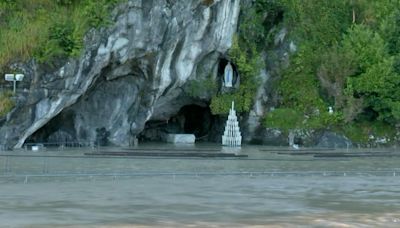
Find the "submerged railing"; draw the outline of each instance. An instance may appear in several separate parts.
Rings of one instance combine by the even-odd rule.
[[[250,177],[274,177],[278,178],[287,177],[285,178],[294,177],[364,177],[400,177],[400,172],[392,171],[354,171],[340,172],[336,171],[312,172],[304,172],[298,172],[136,172],[128,173],[130,172],[122,173],[54,173],[32,174],[22,174],[4,175],[0,175],[0,181],[6,179],[13,179],[13,182],[22,182],[26,184],[31,181],[35,182],[38,178],[55,179],[59,180],[65,178],[86,178],[93,181],[97,178],[111,178],[114,180],[125,177],[150,177],[165,176],[174,179],[178,177],[204,177],[227,176]]]
[[[48,148],[50,148],[53,150],[63,150],[66,148],[93,148],[97,146],[99,144],[92,141],[60,141],[58,142],[45,142],[25,143],[22,147],[26,150],[36,150],[33,148],[37,148],[39,150],[44,150]]]
[[[374,177],[378,176],[393,177],[400,177],[400,167],[381,169],[369,169],[365,168],[351,169],[350,165],[348,169],[329,170],[329,167],[324,170],[301,170],[309,164],[318,164],[319,160],[309,160],[272,159],[256,158],[252,159],[244,158],[164,158],[158,158],[150,157],[146,158],[132,157],[99,157],[79,155],[50,155],[44,154],[40,155],[12,154],[0,154],[0,181],[9,180],[26,183],[44,178],[55,180],[66,178],[86,178],[90,179],[103,177],[115,179],[125,177],[141,177],[164,176],[172,178],[189,176],[194,177],[228,176],[249,177],[257,176],[264,177]],[[298,163],[307,162],[302,166],[286,169],[278,170],[271,168],[271,164],[275,164],[280,162],[300,164]],[[249,164],[243,165],[243,162]]]

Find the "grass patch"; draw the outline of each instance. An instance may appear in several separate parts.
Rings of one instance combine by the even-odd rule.
[[[0,2],[0,24],[1,28],[0,39],[0,71],[2,74],[8,64],[17,61],[25,61],[29,59],[34,58],[41,62],[45,62],[49,61],[56,56],[78,56],[83,48],[83,39],[84,35],[89,29],[93,27],[97,28],[106,25],[110,22],[109,18],[111,10],[119,0],[46,0],[16,0],[12,1],[4,1]]]
[[[12,99],[12,92],[8,91],[6,92],[1,92],[0,95],[0,118],[4,117],[4,116],[14,108],[15,104],[15,103]]]

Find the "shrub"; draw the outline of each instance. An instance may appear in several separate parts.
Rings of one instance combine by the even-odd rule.
[[[303,127],[303,122],[304,118],[302,113],[296,110],[289,108],[279,108],[274,110],[267,113],[265,117],[263,122],[265,127],[272,128],[277,128],[287,133],[291,130],[294,129]]]
[[[376,137],[384,137],[390,139],[394,139],[396,135],[396,128],[391,125],[381,121],[376,121],[372,123],[367,121],[361,122],[352,122],[354,123],[344,125],[336,129],[335,130],[343,134],[347,137],[354,142],[364,144],[368,143],[371,139],[370,138],[371,136]]]
[[[71,22],[60,22],[62,23],[57,23],[53,25],[53,26],[49,28],[49,39],[54,40],[61,49],[67,54],[71,54],[76,47],[77,46],[73,36],[74,28],[74,24]]]
[[[97,28],[108,25],[111,21],[109,17],[110,17],[110,11],[119,0],[104,0],[92,1],[88,0],[84,6],[83,13],[85,16],[89,27]]]

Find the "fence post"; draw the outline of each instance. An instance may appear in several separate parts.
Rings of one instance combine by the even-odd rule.
[[[9,156],[6,156],[5,158],[5,162],[4,173],[7,174],[10,172],[11,172],[10,164],[9,163]]]
[[[47,174],[48,172],[48,158],[46,157],[44,157],[43,161],[43,165],[42,172],[43,174]]]

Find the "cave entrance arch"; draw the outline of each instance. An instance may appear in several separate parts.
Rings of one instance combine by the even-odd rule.
[[[138,136],[140,141],[162,141],[166,134],[194,134],[196,138],[196,141],[209,141],[209,136],[213,126],[214,118],[209,107],[205,105],[190,104],[182,107],[178,112],[178,113],[172,116],[167,120],[162,121],[160,120],[152,120],[147,122],[144,129]]]
[[[211,111],[209,107],[202,107],[197,105],[191,104],[193,105],[187,105],[181,108],[177,116],[178,116],[178,121],[182,124],[181,128],[185,134],[194,134],[196,137],[196,139],[206,138],[211,128],[212,118]],[[179,118],[184,118],[182,119],[179,120]]]
[[[25,140],[25,144],[34,144],[36,143],[45,144],[45,146],[55,146],[68,145],[75,146],[79,145],[79,141],[76,136],[75,131],[74,125],[75,113],[71,111],[65,111],[60,113],[39,129]]]

